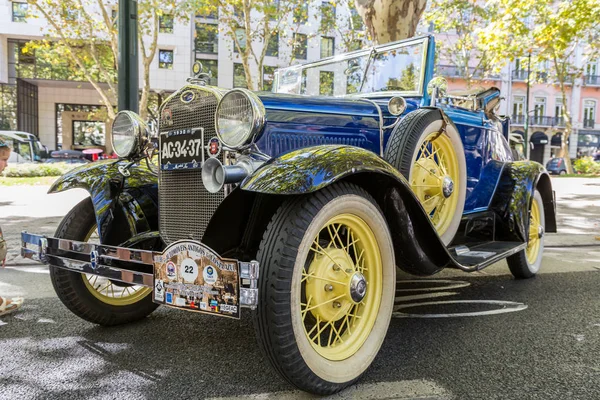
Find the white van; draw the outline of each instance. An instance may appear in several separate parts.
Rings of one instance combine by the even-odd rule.
[[[48,148],[40,142],[36,136],[30,133],[15,131],[0,131],[0,140],[6,142],[12,150],[8,162],[11,163],[23,163],[40,162],[49,157]]]

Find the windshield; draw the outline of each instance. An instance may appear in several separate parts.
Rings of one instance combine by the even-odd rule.
[[[425,67],[424,63],[427,43],[425,39],[377,47],[370,50],[366,50],[339,56],[313,63],[281,69],[276,72],[276,82],[273,92],[294,94],[313,95],[341,96],[360,93],[372,93],[390,91],[395,91],[416,95],[422,92],[423,73]]]
[[[45,154],[45,150],[42,145],[41,142],[37,141],[32,141],[34,156],[35,161],[41,161]]]

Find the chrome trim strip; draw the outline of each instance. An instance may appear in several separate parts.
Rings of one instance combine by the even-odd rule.
[[[121,261],[145,265],[153,271],[155,256],[159,256],[163,253],[83,242],[57,238],[48,238],[44,236],[21,232],[21,253],[22,257],[40,261],[46,264],[59,268],[79,273],[95,275],[126,283],[150,287],[154,287],[154,273],[136,271],[107,265],[102,261]],[[259,265],[258,261],[254,260],[247,262],[235,260],[239,266],[240,286],[240,306],[255,309],[258,301],[258,289]],[[88,256],[89,260],[78,260],[63,256],[48,253],[48,249],[73,253]],[[36,250],[27,246],[37,246]],[[201,245],[212,251],[207,246]]]
[[[92,263],[51,255],[46,255],[48,264],[52,265],[59,268],[81,273],[95,275],[126,283],[149,287],[153,287],[153,274],[127,270],[116,268],[101,264],[96,264],[95,267]]]

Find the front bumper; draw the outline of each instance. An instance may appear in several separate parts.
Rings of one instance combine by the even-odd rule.
[[[39,261],[48,265],[78,273],[96,275],[112,280],[130,284],[151,287],[156,290],[155,280],[156,266],[160,261],[164,261],[163,253],[152,251],[96,244],[56,238],[22,232],[21,237],[22,244],[21,253],[23,257]],[[253,309],[257,307],[258,294],[257,284],[259,273],[259,266],[257,261],[246,262],[235,260],[226,260],[236,265],[239,277],[239,306]],[[198,242],[196,244],[214,255],[214,252]]]

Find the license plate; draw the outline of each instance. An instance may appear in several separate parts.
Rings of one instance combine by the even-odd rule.
[[[222,258],[213,251],[199,242],[191,241],[178,241],[167,247],[163,253],[154,257],[154,275],[153,298],[155,303],[192,311],[221,316],[240,318],[240,309],[239,294],[240,282],[239,265],[236,260]]]
[[[162,170],[178,169],[201,168],[204,157],[203,128],[185,128],[187,129],[173,130],[161,133],[160,148],[160,164]]]

